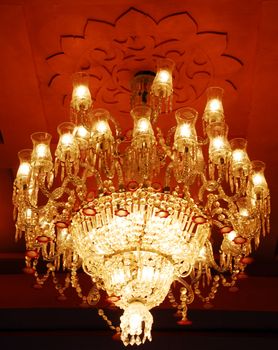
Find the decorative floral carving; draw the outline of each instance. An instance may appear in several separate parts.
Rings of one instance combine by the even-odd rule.
[[[232,74],[238,71],[243,65],[239,59],[225,53],[227,45],[227,34],[213,31],[197,32],[197,23],[189,13],[183,12],[171,14],[156,21],[152,16],[134,8],[130,8],[116,19],[113,24],[99,19],[88,19],[85,25],[82,36],[70,35],[61,36],[61,51],[46,58],[53,71],[48,84],[50,88],[65,86],[70,87],[71,74],[80,70],[86,70],[91,76],[90,85],[96,100],[105,108],[123,113],[129,113],[129,106],[130,80],[138,70],[155,70],[156,59],[160,57],[172,58],[176,64],[174,75],[174,108],[191,104],[202,95],[208,86],[222,81],[222,85],[229,84],[232,89],[237,90],[236,86],[232,80]],[[68,96],[69,91],[61,91],[61,96]]]

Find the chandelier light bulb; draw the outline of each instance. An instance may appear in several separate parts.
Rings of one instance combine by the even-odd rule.
[[[224,120],[224,111],[222,102],[223,94],[223,89],[219,87],[211,87],[207,89],[207,101],[204,113],[204,121],[209,124],[217,122],[223,122]]]
[[[90,135],[87,129],[82,125],[81,125],[75,128],[75,130],[74,134],[75,134],[77,138],[86,139],[88,139]]]
[[[105,134],[107,131],[109,127],[108,128],[107,122],[104,121],[100,121],[96,123],[96,131],[101,134]]]
[[[69,133],[66,133],[61,136],[61,141],[62,145],[67,146],[73,145],[72,144],[74,140],[73,135]]]
[[[36,156],[39,158],[44,158],[47,154],[48,152],[47,145],[43,144],[38,144],[35,149]]]
[[[31,168],[30,163],[24,162],[21,164],[20,164],[17,174],[18,177],[27,178],[30,172]]]
[[[213,148],[217,151],[218,151],[224,148],[225,143],[223,137],[219,136],[212,139],[212,148]]]
[[[76,87],[73,92],[74,97],[81,100],[82,99],[84,99],[90,94],[89,91],[88,87],[84,85],[80,85]]]
[[[258,173],[257,173],[253,175],[252,180],[253,184],[255,187],[263,185],[263,184],[265,180],[263,175]]]
[[[138,121],[138,126],[137,124],[138,130],[138,132],[143,133],[149,132],[147,131],[149,130],[151,126],[149,120],[145,118],[140,118]]]
[[[218,112],[223,110],[222,104],[220,100],[215,98],[215,99],[210,100],[208,103],[208,110],[213,113]]]
[[[172,77],[171,76],[170,72],[167,70],[161,70],[159,72],[158,71],[157,82],[162,84],[166,84],[170,82],[171,82]]]
[[[247,208],[240,208],[239,213],[242,217],[243,216],[248,217],[249,216],[249,212]]]
[[[20,163],[17,173],[17,179],[21,181],[27,181],[31,171],[31,158],[32,150],[30,149],[24,149],[18,152],[18,156]]]
[[[231,241],[232,241],[236,238],[237,234],[235,231],[232,231],[228,233],[227,236],[228,240]]]
[[[172,110],[172,106],[173,84],[172,74],[174,67],[174,62],[170,59],[166,58],[158,60],[157,65],[157,72],[152,84],[151,89],[151,93],[153,97],[152,100],[152,104],[153,110],[154,108],[158,114],[163,110],[167,113]]]
[[[74,114],[78,114],[74,116],[76,120],[83,116],[79,116],[78,113],[86,111],[90,109],[92,105],[92,100],[90,91],[89,86],[89,77],[86,73],[82,72],[78,72],[73,75],[73,86],[71,104],[72,109]]]
[[[241,150],[238,149],[232,152],[232,156],[233,162],[237,163],[241,163],[243,161],[244,157],[244,152]]]
[[[191,136],[191,128],[189,124],[185,123],[181,125],[179,131],[179,135],[176,136],[180,136],[182,138],[190,138]]]

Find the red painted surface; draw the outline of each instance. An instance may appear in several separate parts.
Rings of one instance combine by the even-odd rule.
[[[49,131],[57,142],[56,128],[59,123],[68,119],[68,108],[71,85],[69,75],[80,69],[87,69],[93,76],[91,83],[96,100],[95,106],[107,108],[128,130],[132,123],[128,114],[129,80],[140,69],[154,69],[155,59],[158,55],[167,55],[176,61],[174,85],[177,92],[174,99],[174,109],[184,105],[195,107],[201,116],[205,105],[205,87],[217,84],[225,89],[224,106],[231,137],[247,137],[250,158],[264,160],[267,166],[266,174],[272,195],[272,206],[271,233],[263,242],[256,256],[256,268],[252,273],[259,276],[242,281],[239,298],[225,292],[214,304],[217,309],[277,311],[277,259],[275,255],[278,233],[278,190],[277,186],[278,170],[277,152],[278,108],[277,88],[278,74],[278,47],[277,43],[278,29],[278,1],[205,0],[185,1],[143,1],[85,1],[23,0],[16,2],[7,0],[0,3],[0,128],[5,142],[0,147],[0,252],[8,255],[0,255],[1,271],[13,261],[6,256],[18,251],[24,252],[23,243],[16,245],[13,238],[15,230],[12,221],[12,208],[11,199],[13,175],[17,164],[17,153],[21,148],[31,147],[30,134],[36,131]],[[29,289],[31,282],[28,276],[8,276],[0,276],[1,307],[62,307],[56,300],[54,291]],[[163,131],[174,125],[174,116],[161,116]],[[273,277],[268,277],[264,266],[269,266]],[[68,308],[75,302],[65,301],[63,305]],[[16,295],[20,288],[21,296]],[[198,128],[202,125],[199,119]]]

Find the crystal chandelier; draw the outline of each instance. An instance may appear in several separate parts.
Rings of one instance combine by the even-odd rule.
[[[20,164],[14,184],[13,202],[15,207],[16,239],[24,235],[26,243],[26,273],[33,274],[39,289],[51,275],[61,300],[65,297],[64,292],[70,285],[75,288],[83,304],[96,305],[102,297],[124,310],[119,327],[112,324],[101,308],[98,312],[113,330],[120,335],[124,345],[140,344],[151,338],[153,318],[149,310],[162,303],[167,296],[180,317],[179,324],[183,325],[191,323],[187,318],[187,307],[197,295],[208,307],[216,294],[219,286],[233,287],[251,259],[249,255],[259,244],[261,235],[269,231],[270,200],[268,187],[264,175],[265,164],[260,161],[250,161],[246,149],[246,139],[238,138],[228,141],[228,128],[225,120],[222,102],[223,89],[215,87],[209,88],[203,118],[203,137],[198,137],[195,126],[198,111],[187,107],[175,110],[176,125],[165,134],[155,124],[163,114],[171,115],[173,90],[172,81],[173,62],[167,58],[158,62],[157,72],[143,71],[136,73],[131,83],[131,115],[133,119],[133,130],[123,135],[120,125],[105,109],[93,109],[93,102],[89,88],[89,76],[83,72],[75,74],[70,109],[70,121],[58,125],[59,140],[55,152],[54,163],[50,152],[51,135],[45,132],[32,133],[33,149],[25,149],[19,152]],[[78,275],[83,271],[91,277],[92,287],[87,296],[83,293]],[[46,261],[46,271],[41,275],[36,267]],[[58,281],[57,272],[66,271],[64,282]]]

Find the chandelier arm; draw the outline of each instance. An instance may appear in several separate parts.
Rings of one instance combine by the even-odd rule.
[[[177,127],[175,126],[173,126],[173,127],[169,129],[167,133],[166,142],[165,142],[168,147],[170,148],[171,143],[171,139],[173,136],[175,132]]]
[[[194,267],[190,266],[189,270],[187,270],[189,271],[184,274],[180,274],[179,277],[181,278],[185,278],[189,276],[191,274],[192,270],[192,268]]]
[[[213,251],[211,243],[210,243],[208,239],[205,243],[205,245],[207,253],[209,260],[210,265],[217,271],[220,273],[226,272],[227,270],[227,268],[223,267],[223,268],[218,265],[215,260],[214,257]]]
[[[160,128],[158,126],[157,128],[157,133],[158,141],[162,148],[166,156],[165,155],[165,159],[167,155],[169,157],[171,161],[173,160],[173,156],[172,152],[171,147],[169,147],[166,143],[163,135]]]
[[[109,112],[108,120],[109,120],[114,124],[115,128],[116,135],[116,139],[121,139],[122,137],[122,130],[119,123],[116,120]]]
[[[188,295],[186,299],[186,304],[191,304],[194,300],[194,293],[191,287],[183,278],[179,277],[177,277],[177,281],[185,287],[188,293]]]

